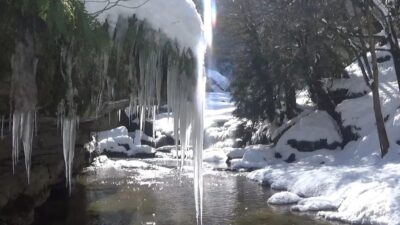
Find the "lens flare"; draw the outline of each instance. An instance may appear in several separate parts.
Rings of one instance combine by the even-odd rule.
[[[216,2],[215,0],[211,0],[212,4],[211,2],[212,6],[211,5],[212,20],[212,25],[215,29],[215,27],[217,23],[217,9]]]
[[[215,25],[216,17],[216,5],[214,0],[205,0],[203,1],[204,17],[204,31],[205,37],[208,47],[210,47],[212,46],[213,34],[213,30],[212,32],[213,26],[214,23]]]

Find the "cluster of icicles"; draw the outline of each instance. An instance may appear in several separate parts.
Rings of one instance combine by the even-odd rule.
[[[12,133],[12,162],[13,172],[15,173],[16,164],[19,159],[20,147],[22,142],[23,151],[25,156],[25,165],[27,173],[27,179],[30,184],[30,177],[31,157],[33,137],[37,130],[36,108],[37,98],[36,76],[38,59],[35,56],[35,49],[33,37],[28,31],[24,35],[24,40],[16,43],[15,52],[11,59],[12,75],[11,100],[13,104],[13,109],[10,114],[9,123],[9,127]],[[2,117],[1,128],[1,136],[4,136],[4,117]]]
[[[12,159],[13,171],[15,174],[15,166],[19,159],[19,148],[22,142],[23,149],[25,158],[25,165],[27,173],[27,179],[30,184],[30,170],[32,146],[32,142],[34,134],[37,129],[36,111],[20,112],[17,111],[13,113],[12,124]],[[2,134],[3,132],[3,126],[4,122],[2,121]]]
[[[69,191],[69,194],[71,194],[71,183],[73,166],[73,162],[75,150],[75,144],[77,129],[79,129],[79,117],[74,112],[71,116],[66,116],[65,110],[65,106],[64,101],[61,101],[57,108],[57,128],[60,129],[63,142],[63,152],[65,168],[66,185]]]
[[[180,153],[182,164],[185,157],[185,153],[189,148],[190,144],[193,148],[194,172],[194,189],[198,222],[201,223],[202,211],[202,182],[203,115],[205,83],[203,64],[203,52],[195,50],[200,54],[190,60],[197,59],[196,66],[191,67],[192,72],[182,68],[182,63],[172,56],[168,56],[167,83],[167,99],[168,109],[173,112],[174,124],[174,133],[176,141],[176,149],[178,153],[178,143],[181,142]],[[146,117],[154,119],[161,102],[161,91],[163,79],[163,61],[166,57],[161,48],[155,48],[150,51],[139,54],[139,69],[140,73],[136,92],[131,94],[131,99],[129,109],[129,118],[134,110],[140,118],[140,129],[143,130]],[[21,142],[24,150],[28,182],[30,182],[30,169],[32,146],[32,140],[36,129],[36,110],[19,111],[15,109],[12,118],[12,159],[14,172],[18,160]],[[79,117],[75,114],[76,108],[71,111],[70,97],[60,103],[57,110],[57,126],[61,129],[65,167],[66,184],[71,194],[71,181],[76,135],[79,123]],[[166,38],[160,33],[153,33],[153,38],[162,45]],[[108,53],[103,53],[103,70],[105,74],[108,67]],[[67,92],[73,94],[71,74],[66,74],[65,79],[70,80]],[[100,92],[96,112],[100,111],[102,102]],[[128,23],[118,23],[116,29],[124,31],[127,27],[118,27]],[[129,76],[133,77],[132,70],[133,66],[129,65]],[[67,65],[71,60],[65,54]],[[67,104],[69,113],[66,113]],[[5,126],[3,120],[1,126]]]

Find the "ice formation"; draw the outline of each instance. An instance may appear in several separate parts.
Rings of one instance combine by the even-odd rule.
[[[63,118],[62,121],[62,127],[63,147],[63,151],[65,167],[66,184],[69,190],[70,195],[71,193],[71,181],[73,165],[73,161],[75,148],[75,144],[77,125],[77,118],[75,115],[71,115],[73,116]]]
[[[11,93],[12,107],[13,111],[11,111],[12,117],[12,159],[13,171],[15,174],[15,167],[19,157],[19,151],[21,143],[22,143],[25,158],[25,165],[27,173],[28,184],[30,181],[30,173],[33,135],[34,133],[37,97],[36,76],[38,60],[35,55],[35,49],[33,35],[27,30],[23,35],[23,40],[16,42],[15,52],[11,59],[12,75],[12,84]]]
[[[22,142],[24,152],[25,160],[25,167],[26,167],[28,183],[30,183],[30,171],[31,159],[32,145],[34,125],[34,117],[35,111],[30,111],[28,112],[14,112],[13,119],[12,138],[13,136],[12,145],[12,152],[13,170],[15,173],[15,166],[19,158],[19,148]]]

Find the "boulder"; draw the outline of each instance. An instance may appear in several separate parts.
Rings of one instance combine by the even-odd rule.
[[[168,135],[161,135],[161,136],[155,139],[155,148],[160,148],[166,146],[170,146],[175,145],[175,141],[174,138]]]

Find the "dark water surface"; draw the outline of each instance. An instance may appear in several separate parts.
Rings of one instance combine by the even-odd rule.
[[[190,170],[181,174],[179,170],[174,168],[175,162],[156,160],[147,160],[146,162],[156,167],[137,169],[100,168],[93,172],[87,172],[79,175],[75,184],[71,198],[65,195],[64,187],[60,187],[60,191],[54,190],[49,200],[35,212],[35,225],[189,225],[196,224],[195,215],[195,207],[193,195],[193,183]],[[270,190],[245,178],[246,173],[240,174],[229,172],[208,171],[204,177],[204,206],[203,225],[321,225],[330,223],[315,220],[312,216],[293,214],[286,208],[273,208],[267,205],[267,198],[272,194]]]

